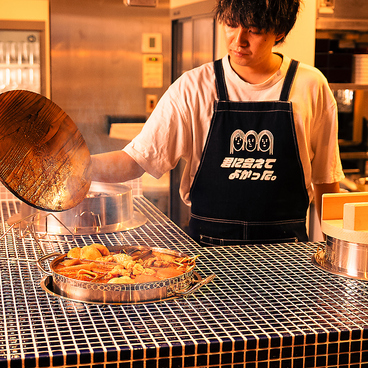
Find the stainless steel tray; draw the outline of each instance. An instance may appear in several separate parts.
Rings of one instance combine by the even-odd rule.
[[[53,276],[47,276],[43,277],[40,283],[41,288],[49,295],[69,301],[83,303],[87,304],[104,305],[108,304],[111,305],[123,305],[142,304],[163,302],[180,298],[186,297],[193,294],[197,290],[202,286],[212,281],[215,276],[216,275],[212,275],[204,279],[196,272],[193,272],[193,279],[187,290],[179,290],[175,293],[168,297],[162,298],[162,299],[133,301],[108,302],[108,303],[101,301],[91,301],[81,300],[63,295],[61,293],[54,289]]]

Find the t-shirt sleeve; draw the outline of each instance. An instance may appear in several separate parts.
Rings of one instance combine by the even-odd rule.
[[[165,173],[175,167],[181,157],[185,156],[189,148],[185,146],[191,141],[187,137],[190,132],[186,123],[187,117],[178,95],[178,82],[171,86],[169,88],[162,97],[141,131],[124,149],[144,170],[155,178],[159,178]]]

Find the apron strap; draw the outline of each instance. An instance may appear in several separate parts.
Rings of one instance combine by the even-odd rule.
[[[286,75],[280,96],[280,101],[288,101],[290,92],[291,91],[291,87],[295,77],[297,68],[298,68],[299,62],[293,59],[290,64]]]
[[[220,101],[229,101],[227,89],[225,82],[224,71],[222,65],[222,59],[221,59],[214,61],[214,67],[216,79],[216,86],[218,97]]]

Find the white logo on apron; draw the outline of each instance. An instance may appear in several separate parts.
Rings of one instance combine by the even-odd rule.
[[[262,158],[225,157],[221,165],[222,168],[234,168],[236,169],[229,174],[229,179],[232,180],[236,179],[243,180],[249,179],[252,180],[261,180],[272,181],[277,180],[273,170],[273,165],[276,161],[275,157],[266,159]],[[274,135],[268,130],[264,130],[259,133],[253,130],[250,130],[246,133],[239,129],[233,132],[230,139],[230,154],[242,151],[254,152],[258,151],[265,152],[269,152],[269,155],[273,155],[274,141]]]
[[[264,130],[259,133],[253,130],[249,130],[246,134],[241,130],[239,129],[233,132],[230,139],[230,154],[232,154],[236,151],[240,151],[245,150],[249,152],[258,151],[267,152],[268,150],[270,155],[273,155],[274,138],[272,133],[268,130]]]

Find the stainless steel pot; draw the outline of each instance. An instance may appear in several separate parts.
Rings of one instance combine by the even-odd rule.
[[[150,301],[158,301],[176,297],[190,295],[203,285],[211,281],[215,275],[211,275],[202,281],[194,271],[193,268],[179,276],[165,279],[160,281],[134,284],[120,284],[100,283],[76,280],[59,274],[55,271],[55,267],[64,260],[67,254],[54,253],[44,256],[37,261],[37,265],[45,275],[53,279],[43,280],[43,287],[45,291],[50,292],[54,295],[71,300],[89,303],[107,304],[138,303]],[[176,257],[186,257],[185,254],[162,248],[152,248],[153,252],[173,255]],[[50,272],[43,267],[43,262],[47,259],[57,257],[50,262]],[[110,250],[115,251],[120,247],[109,247]]]
[[[362,280],[368,280],[368,244],[357,243],[339,239],[327,235],[326,244],[324,248],[320,247],[312,258],[314,264],[325,270],[335,274]]]
[[[43,211],[39,211],[39,214],[33,218],[33,224],[36,232],[60,235],[67,235],[71,233],[76,235],[80,235],[106,233],[129,230],[143,225],[147,220],[145,216],[133,209],[133,199],[132,190],[129,186],[118,183],[113,184],[96,182],[92,182],[88,193],[85,199],[79,204],[73,208],[62,212],[50,213]],[[8,221],[10,225],[27,217],[36,213],[37,209],[22,202],[20,212],[16,215],[11,217]]]

